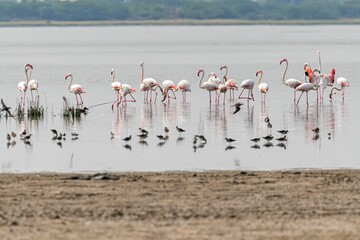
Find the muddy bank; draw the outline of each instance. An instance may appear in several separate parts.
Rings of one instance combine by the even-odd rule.
[[[184,173],[180,172],[162,173],[115,173],[98,175],[84,174],[0,174],[0,239],[161,239],[258,239],[262,237],[269,239],[289,238],[294,239],[342,239],[357,238],[360,233],[360,170],[338,170],[336,171],[297,171],[275,172],[230,172]]]

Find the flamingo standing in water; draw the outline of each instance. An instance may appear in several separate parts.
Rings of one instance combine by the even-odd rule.
[[[186,102],[186,92],[191,92],[190,86],[190,82],[188,80],[182,79],[184,80],[179,81],[178,85],[177,83],[176,91],[179,90],[183,93],[182,94],[183,102]]]
[[[144,80],[144,64],[142,61],[140,65],[141,66],[141,70],[140,87],[140,91],[144,91],[144,102],[148,100],[148,95],[149,91],[154,91],[156,95],[155,98],[155,102],[156,100],[157,94],[158,94],[156,90],[159,87],[161,91],[161,88],[155,79],[151,78],[145,78]],[[152,92],[150,92],[150,103],[152,100]],[[146,91],[146,95],[145,93]]]
[[[234,92],[235,88],[237,91],[238,87],[236,84],[236,81],[233,79],[228,79],[227,75],[228,73],[228,69],[226,65],[224,65],[219,69],[221,70],[225,69],[225,73],[222,77],[222,78],[227,86],[229,90],[230,96],[230,100],[234,100]]]
[[[18,84],[18,88],[21,93],[21,97],[20,106],[25,107],[25,98],[26,92],[28,88],[29,77],[29,73],[27,72],[33,67],[29,64],[25,64],[24,68],[26,77],[26,82],[24,81],[19,82]]]
[[[268,93],[269,88],[268,84],[264,83],[261,83],[262,77],[263,77],[263,73],[261,69],[260,69],[256,72],[256,76],[261,75],[258,78],[258,83],[257,81],[258,88],[261,94],[261,102],[265,103],[266,97],[267,91]],[[262,95],[264,95],[264,100],[262,96]]]
[[[197,73],[197,74],[199,78],[201,74],[201,77],[199,83],[199,87],[208,91],[209,93],[209,102],[211,105],[211,92],[214,91],[218,90],[218,84],[214,82],[210,81],[205,81],[207,82],[202,83],[205,73],[203,69],[199,69]],[[216,91],[216,95],[218,94]]]
[[[315,86],[311,83],[303,83],[301,84],[294,89],[295,93],[296,91],[300,91],[302,92],[296,104],[298,104],[304,92],[306,93],[306,97],[307,105],[309,105],[308,100],[308,92],[311,90],[317,90],[317,86]]]
[[[120,95],[120,100],[118,104],[120,104],[120,102],[125,102],[123,103],[130,102],[136,102],[136,101],[132,94],[133,92],[137,92],[136,91],[134,88],[127,84],[121,84]],[[131,100],[127,100],[126,97],[128,95],[133,99]],[[123,99],[125,100],[122,100]]]
[[[255,84],[254,80],[250,79],[246,79],[242,81],[240,85],[240,88],[244,88],[243,89],[240,93],[238,97],[238,99],[245,99],[250,100],[250,99],[254,101],[253,90],[254,84]],[[245,89],[249,90],[248,91],[248,97],[241,97],[241,96]],[[251,94],[251,98],[250,96]]]
[[[223,78],[222,80],[223,80],[218,86],[218,91],[219,91],[217,103],[218,102],[219,104],[221,92],[222,93],[224,94],[223,102],[223,105],[225,105],[225,99],[226,93],[228,89],[228,87],[225,82]]]
[[[332,88],[329,95],[330,99],[332,99],[333,90],[341,91],[342,89],[342,98],[344,101],[345,87],[349,87],[350,85],[349,81],[345,78],[344,77],[340,77],[338,78],[337,79],[337,84],[340,85],[340,88],[338,88],[334,86]]]
[[[169,80],[164,80],[162,84],[162,91],[163,97],[162,102],[166,100],[164,99],[168,98],[168,101],[170,101],[170,98],[176,99],[176,97],[174,93],[175,90],[176,92],[176,87],[173,81]],[[171,91],[173,95],[173,97],[170,96],[169,91]]]
[[[77,84],[72,84],[73,79],[73,75],[70,73],[69,73],[65,76],[65,80],[70,77],[70,81],[68,87],[69,91],[75,94],[76,99],[77,103],[77,107],[81,106],[83,105],[83,101],[81,95],[82,93],[86,93],[84,89],[81,85]],[[77,96],[79,96],[80,100],[80,103],[79,101]]]
[[[119,104],[120,102],[120,97],[121,83],[116,81],[115,80],[115,71],[113,68],[111,71],[112,78],[112,82],[111,84],[112,90],[114,90],[116,94],[116,100],[112,105],[112,110],[114,106],[116,103],[118,107]]]
[[[29,68],[27,69],[30,71],[29,76],[28,87],[30,90],[31,91],[32,103],[35,104],[33,96],[33,91],[36,91],[37,95],[37,104],[39,104],[39,97],[38,88],[39,84],[37,80],[33,79],[31,79],[31,75],[33,68],[33,67],[31,64],[27,64]]]
[[[280,62],[280,66],[284,61],[286,64],[286,65],[283,75],[282,80],[285,85],[290,87],[291,88],[295,89],[297,87],[302,84],[302,82],[296,79],[291,78],[286,80],[285,81],[285,77],[288,67],[288,60],[286,59],[282,59]],[[294,102],[296,102],[296,91],[294,91]]]

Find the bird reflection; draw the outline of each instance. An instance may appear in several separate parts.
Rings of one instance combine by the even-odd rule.
[[[148,146],[148,144],[146,140],[142,139],[139,141],[139,144],[146,146]]]
[[[123,147],[130,150],[131,152],[132,148],[130,144],[126,144],[124,145],[123,146]]]
[[[251,148],[258,149],[260,149],[260,146],[257,144],[255,144],[251,146]]]
[[[275,145],[278,147],[280,147],[286,149],[286,145],[282,142],[279,143]]]
[[[234,149],[235,148],[237,147],[230,145],[228,145],[225,149],[225,151]]]
[[[180,143],[186,138],[182,137],[178,137],[176,142],[179,143]]]

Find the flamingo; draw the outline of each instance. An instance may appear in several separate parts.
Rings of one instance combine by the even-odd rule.
[[[219,95],[217,100],[218,104],[220,100],[220,94],[222,93],[224,94],[223,105],[225,105],[225,96],[228,89],[228,87],[225,82],[223,78],[222,81],[218,86],[218,90],[219,94],[217,95]]]
[[[120,95],[120,100],[118,104],[120,104],[120,102],[122,102],[123,97],[124,99],[123,101],[124,103],[129,102],[136,102],[136,101],[132,94],[133,92],[137,92],[136,91],[134,88],[127,84],[121,84]],[[131,100],[127,100],[126,97],[127,95],[131,95],[129,96],[133,99]]]
[[[140,87],[140,91],[144,91],[144,102],[148,100],[148,93],[150,90],[155,92],[156,93],[155,100],[156,101],[157,94],[156,90],[159,86],[160,90],[161,88],[155,79],[151,78],[145,78],[144,80],[144,64],[142,61],[140,65],[141,66],[141,70]],[[151,91],[150,94],[150,103],[152,100]],[[146,98],[145,95],[145,91],[146,93]]]
[[[24,68],[26,77],[26,82],[24,81],[19,82],[18,84],[18,88],[21,93],[21,98],[20,105],[24,107],[25,107],[25,98],[26,92],[28,88],[29,77],[29,73],[27,72],[33,67],[29,64],[25,64]]]
[[[202,73],[201,78],[199,82],[199,87],[208,91],[209,93],[209,101],[211,105],[211,91],[215,91],[218,90],[218,84],[210,81],[205,81],[207,82],[202,83],[205,73],[203,69],[199,69],[197,73],[197,74],[199,78],[201,73]]]
[[[120,101],[119,97],[120,97],[119,93],[121,89],[121,83],[116,81],[115,80],[115,71],[113,68],[111,71],[112,78],[112,82],[111,84],[112,90],[114,90],[116,94],[116,100],[112,105],[112,110],[115,104],[119,105],[119,101]]]
[[[234,91],[235,89],[238,90],[238,86],[236,85],[236,81],[233,79],[229,79],[227,78],[228,70],[227,66],[225,65],[223,65],[220,69],[220,70],[225,69],[225,73],[222,77],[225,82],[227,86],[230,91],[229,90],[230,95],[230,99],[234,100]]]
[[[303,83],[301,84],[294,89],[295,93],[296,91],[300,91],[302,92],[296,104],[298,104],[304,92],[306,93],[307,105],[309,105],[308,100],[308,92],[311,90],[317,90],[317,86],[315,86],[311,83]]]
[[[86,93],[84,89],[81,85],[77,84],[75,84],[71,85],[71,84],[73,80],[73,75],[70,73],[69,73],[65,76],[65,80],[70,77],[70,81],[68,87],[69,91],[75,94],[76,99],[77,103],[77,107],[81,105],[83,105],[83,101],[81,97],[82,92],[83,93]],[[80,101],[80,103],[79,103],[77,95],[79,95]]]
[[[344,77],[340,77],[338,78],[337,79],[337,84],[340,85],[340,88],[338,88],[334,86],[332,88],[329,95],[330,99],[332,99],[333,90],[341,91],[342,89],[342,99],[344,99],[344,97],[345,87],[349,87],[350,85],[349,81],[345,78]]]
[[[285,81],[285,77],[288,67],[288,60],[286,59],[282,59],[280,62],[280,66],[284,61],[286,64],[286,66],[284,71],[282,80],[285,85],[289,86],[289,87],[294,89],[300,85],[302,84],[302,82],[296,79],[291,78],[286,80]],[[294,103],[296,100],[296,91],[294,91]]]
[[[170,101],[170,98],[176,99],[176,97],[174,93],[174,90],[176,90],[176,87],[173,81],[169,80],[164,80],[162,84],[162,90],[163,98],[162,102],[166,100],[164,99],[168,98],[168,101]],[[172,91],[173,96],[172,98],[169,94],[169,91]]]
[[[256,76],[260,75],[258,79],[258,83],[257,81],[259,92],[260,90],[261,95],[264,94],[264,99],[263,101],[261,96],[261,102],[264,102],[265,104],[266,96],[267,91],[268,93],[269,88],[268,84],[264,83],[261,83],[261,78],[262,80],[263,73],[261,69],[260,69],[256,72]]]
[[[186,102],[186,92],[191,92],[190,86],[190,82],[188,80],[182,79],[184,80],[179,81],[178,85],[177,83],[176,91],[179,90],[182,92],[183,102]]]
[[[31,79],[31,73],[33,69],[33,66],[31,64],[27,64],[28,68],[29,72],[30,71],[29,75],[28,88],[29,88],[31,92],[32,102],[34,105],[33,91],[35,90],[37,94],[37,101],[39,104],[39,97],[38,88],[39,84],[37,80],[33,79]]]
[[[250,79],[246,79],[242,81],[240,85],[240,88],[244,88],[243,89],[240,93],[238,97],[238,99],[242,99],[241,96],[245,89],[249,90],[248,91],[248,97],[244,98],[243,96],[244,99],[248,99],[248,100],[252,99],[254,102],[253,89],[255,83],[254,80]],[[251,93],[251,97],[250,99],[250,95]]]

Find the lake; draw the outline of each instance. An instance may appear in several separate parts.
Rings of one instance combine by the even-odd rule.
[[[360,151],[357,147],[359,129],[360,105],[357,92],[359,85],[356,76],[360,76],[360,25],[317,25],[312,26],[146,26],[82,27],[10,27],[0,28],[0,63],[1,81],[0,96],[13,112],[20,100],[20,93],[17,87],[18,82],[25,80],[24,65],[29,62],[33,65],[32,78],[39,81],[40,103],[47,109],[42,119],[0,117],[0,172],[35,172],[170,171],[243,170],[320,169],[360,168]],[[235,79],[239,86],[242,80],[250,78],[256,80],[255,72],[260,68],[264,71],[263,79],[270,87],[265,104],[261,103],[259,90],[254,86],[255,102],[242,100],[244,104],[238,113],[233,114],[234,108],[228,94],[226,104],[209,104],[208,93],[198,87],[197,69],[203,68],[206,74],[216,72],[220,77],[224,72],[219,70],[222,65],[227,65],[229,70],[228,76]],[[317,49],[321,51],[322,70],[327,73],[333,66],[336,70],[336,77],[346,77],[350,82],[343,102],[340,94],[336,94],[331,102],[328,96],[330,88],[326,88],[324,102],[316,102],[316,91],[309,92],[309,107],[304,94],[297,107],[293,101],[293,90],[281,83],[284,66],[279,64],[281,59],[287,58],[289,62],[287,78],[304,79],[303,65],[306,61],[313,67],[318,67]],[[138,92],[139,88],[142,61],[144,62],[145,76],[154,78],[160,83],[168,78],[176,83],[183,79],[191,81],[191,91],[187,97],[187,102],[183,104],[180,92],[176,93],[177,99],[162,104],[159,96],[156,103],[144,102],[143,92]],[[73,73],[75,83],[82,85],[87,90],[83,96],[84,104],[90,111],[78,119],[63,118],[63,96],[75,104],[75,96],[67,90],[68,82],[64,78],[67,73]],[[111,110],[111,103],[116,97],[111,88],[111,69],[115,69],[117,81],[129,84],[137,90],[133,95],[137,101]],[[272,146],[264,146],[268,142],[262,138],[258,144],[260,148],[252,148],[253,144],[250,139],[271,134],[276,138],[281,137],[280,128],[289,130],[287,141],[280,147],[277,140],[271,140]],[[66,134],[66,140],[57,145],[50,128]],[[192,143],[195,134],[203,134],[207,139],[206,144]],[[139,127],[146,129],[150,132],[146,142],[139,139]],[[32,135],[27,145],[18,134],[25,129]],[[169,127],[168,140],[162,142],[155,135],[164,134],[163,127]],[[7,134],[13,131],[18,135],[8,143]],[[230,148],[224,137],[237,139]],[[269,130],[264,120],[268,116],[273,127]],[[312,131],[317,126],[320,131],[317,139]],[[176,126],[186,129],[183,133],[176,132]],[[132,139],[127,143],[121,139],[130,135]],[[72,131],[78,133],[78,140],[71,136]],[[26,98],[31,99],[30,90]],[[235,98],[241,92],[235,91]]]

